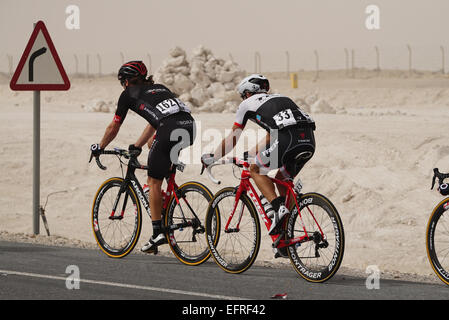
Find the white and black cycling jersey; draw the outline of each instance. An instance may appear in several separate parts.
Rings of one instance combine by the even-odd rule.
[[[243,101],[238,108],[234,124],[235,125],[242,128],[246,125],[247,121],[250,120],[256,123],[268,131],[273,130],[281,130],[290,127],[311,127],[314,131],[315,127],[315,122],[310,116],[298,107],[296,103],[289,98],[278,94],[274,94],[258,93],[260,94],[255,94]]]

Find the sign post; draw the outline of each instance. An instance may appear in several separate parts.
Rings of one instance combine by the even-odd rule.
[[[43,21],[39,21],[34,25],[34,29],[10,83],[10,89],[17,91],[33,91],[33,201],[32,207],[33,209],[33,232],[35,235],[39,234],[40,198],[40,95],[41,91],[66,90],[70,89],[70,82],[65,71],[54,46],[47,29]]]
[[[36,90],[37,91],[33,91],[33,201],[33,234],[37,235],[40,233],[39,226],[40,191],[40,91]]]
[[[40,234],[40,222],[39,218],[40,212],[40,91],[36,89],[33,93],[33,196],[32,201],[33,223],[33,234],[37,235]],[[29,63],[29,80],[34,81],[34,71],[33,64],[35,59],[37,55],[33,53],[34,58]],[[47,48],[43,47],[35,53],[41,52],[45,53]],[[36,28],[36,22],[33,27]],[[42,53],[38,54],[41,55]]]

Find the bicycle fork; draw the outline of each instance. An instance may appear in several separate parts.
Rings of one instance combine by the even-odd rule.
[[[127,183],[123,183],[120,188],[119,192],[114,202],[113,207],[111,213],[109,217],[110,220],[122,220],[124,216],[124,214],[128,199],[128,194],[126,191],[128,185]],[[117,210],[118,205],[121,197],[124,192],[125,194],[125,198],[123,202],[121,213],[117,216],[115,215]]]

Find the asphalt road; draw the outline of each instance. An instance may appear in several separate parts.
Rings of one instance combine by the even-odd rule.
[[[380,279],[380,289],[367,290],[365,283],[366,279],[337,273],[331,280],[322,284],[308,283],[297,275],[292,268],[282,269],[254,266],[245,273],[238,275],[227,274],[217,267],[212,260],[196,267],[185,266],[172,257],[132,254],[119,260],[108,258],[98,250],[46,246],[22,243],[0,242],[0,300],[31,299],[105,300],[114,299],[126,300],[130,299],[147,300],[232,300],[249,299],[258,301],[269,300],[275,294],[286,293],[288,300],[369,300],[375,299],[400,300],[404,299],[423,300],[438,299],[449,300],[449,287],[443,284],[430,284]]]

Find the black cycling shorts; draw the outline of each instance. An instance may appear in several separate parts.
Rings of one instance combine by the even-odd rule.
[[[309,127],[294,127],[294,128],[283,130],[279,130],[271,134],[270,144],[265,147],[263,151],[259,152],[256,156],[256,164],[260,169],[261,173],[266,174],[271,170],[279,168],[286,179],[293,179],[300,171],[306,163],[313,155],[315,151],[315,141],[313,129]]]
[[[159,180],[163,180],[169,174],[172,163],[178,163],[179,154],[181,150],[192,145],[195,138],[196,129],[194,120],[190,114],[185,112],[180,112],[162,120],[155,136],[148,155],[148,176]]]

